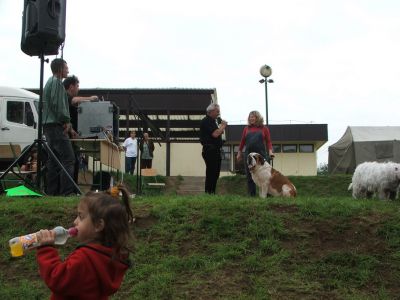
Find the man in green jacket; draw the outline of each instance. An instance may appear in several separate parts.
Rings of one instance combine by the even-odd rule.
[[[68,97],[61,79],[68,77],[68,67],[67,62],[60,58],[56,58],[51,63],[51,70],[53,74],[48,80],[43,91],[43,131],[47,142],[50,148],[58,158],[69,175],[73,178],[74,170],[74,166],[75,158],[71,142],[69,139],[68,133],[71,129],[69,108]],[[48,195],[63,195],[65,196],[76,195],[76,191],[73,183],[61,169],[53,159],[49,157],[46,164],[47,170],[47,187],[46,191]]]

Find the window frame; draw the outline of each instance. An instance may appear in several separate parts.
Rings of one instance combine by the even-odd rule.
[[[231,167],[231,146],[229,145],[223,145],[221,150],[222,150],[221,168],[221,171],[227,172],[225,171],[230,171]],[[227,150],[229,151],[224,151]]]
[[[12,123],[22,125],[20,124],[24,124],[25,112],[25,102],[23,101],[19,101],[7,100],[6,103],[6,121]],[[15,116],[14,120],[13,116]]]
[[[282,144],[282,153],[297,153],[298,151],[298,145],[296,144]],[[293,146],[295,147],[295,151],[289,151],[285,150],[285,147],[293,147]]]
[[[314,144],[299,144],[299,153],[312,153],[316,152],[314,150]],[[311,146],[311,151],[302,151],[302,146]]]
[[[282,144],[272,144],[273,153],[282,153]],[[279,147],[279,151],[276,150],[277,147]]]

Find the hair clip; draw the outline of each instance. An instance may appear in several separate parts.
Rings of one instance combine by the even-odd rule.
[[[118,186],[114,186],[110,188],[109,191],[110,195],[115,198],[118,199],[119,199],[119,194],[120,192]]]

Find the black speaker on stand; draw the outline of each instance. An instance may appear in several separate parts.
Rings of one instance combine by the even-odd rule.
[[[43,191],[42,184],[42,149],[47,152],[47,159],[51,159],[55,160],[61,171],[65,173],[70,181],[73,183],[77,192],[81,193],[79,188],[67,171],[43,138],[43,125],[42,121],[43,107],[43,98],[44,62],[49,60],[45,59],[45,55],[57,55],[60,47],[65,39],[66,1],[67,0],[24,0],[24,7],[22,21],[22,26],[21,49],[25,54],[32,56],[39,56],[40,60],[40,85],[38,115],[38,136],[34,143],[25,149],[21,154],[5,171],[0,177],[1,181],[24,157],[28,153],[36,146],[38,151],[37,160],[37,166],[36,187],[39,191]]]
[[[28,55],[32,56],[49,55],[57,55],[59,50],[60,45],[64,42],[65,38],[66,3],[66,0],[24,0],[24,8],[22,20],[21,50]]]

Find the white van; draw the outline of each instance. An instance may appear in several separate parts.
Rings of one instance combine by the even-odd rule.
[[[38,112],[39,97],[38,95],[23,89],[8,87],[4,87],[0,86],[0,169],[5,169],[15,159],[15,155],[19,155],[20,151],[32,143],[37,138]],[[10,145],[14,146],[14,151],[13,152]]]

